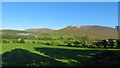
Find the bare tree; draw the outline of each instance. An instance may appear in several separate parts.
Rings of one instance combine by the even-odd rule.
[[[117,30],[117,32],[120,28],[120,26],[115,26],[115,30]]]

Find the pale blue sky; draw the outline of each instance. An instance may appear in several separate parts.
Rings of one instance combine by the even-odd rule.
[[[13,29],[20,29],[37,28],[45,28],[58,29],[63,28],[70,25],[78,26],[87,25],[95,25],[106,26],[113,27],[117,25],[118,25],[118,3],[116,2],[3,2],[2,5],[2,18],[3,24],[2,28]]]
[[[1,0],[4,2],[118,2],[120,0]]]

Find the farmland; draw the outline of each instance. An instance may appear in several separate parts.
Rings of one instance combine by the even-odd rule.
[[[100,52],[101,53],[107,52],[105,48],[85,48],[75,47],[63,46],[51,45],[47,45],[39,43],[33,43],[33,40],[29,40],[25,40],[25,43],[13,43],[12,41],[16,39],[3,39],[9,41],[9,43],[3,43],[2,46],[2,51],[1,53],[3,57],[2,60],[3,58],[3,66],[75,66],[86,67],[86,65],[92,66],[96,66],[93,64],[96,62],[101,58],[98,58],[98,60],[94,60],[93,58],[95,55],[96,54]],[[112,63],[109,63],[107,64],[108,60],[111,59],[111,58],[107,59],[106,59],[99,62],[100,63],[104,66],[104,64],[105,64],[110,65],[108,64],[117,65],[120,63],[118,63],[119,61],[114,60],[108,61]],[[115,53],[114,57],[116,57],[116,52],[118,57],[120,56],[120,49],[109,48],[107,51],[110,52],[108,51]],[[34,40],[36,42],[39,40]],[[113,56],[110,55],[112,58]],[[107,56],[108,58],[109,56],[109,55]],[[96,65],[97,67],[97,62]],[[43,42],[45,42],[44,40]],[[115,64],[116,63],[118,64]]]
[[[32,0],[28,1],[24,1],[20,0],[19,2],[15,1],[10,2],[9,0],[5,1],[1,1],[1,17],[0,38],[0,57],[2,60],[0,64],[3,68],[16,68],[20,67],[21,68],[28,67],[32,68],[36,67],[41,68],[45,67],[54,68],[52,67],[59,68],[71,68],[69,67],[78,68],[91,68],[89,67],[96,68],[111,68],[109,67],[116,68],[120,68],[120,37],[118,36],[120,31],[119,29],[120,25],[118,23],[118,7],[120,7],[120,2],[117,1],[113,2],[107,2],[99,1],[101,2],[94,1],[96,2],[88,1],[73,1],[75,0],[69,1],[70,0],[64,1],[65,0],[57,2],[59,1],[52,2],[48,1],[36,1]]]
[[[0,52],[1,55],[2,53],[2,66],[42,66],[65,66],[84,67],[107,66],[115,66],[120,65],[120,40],[118,39],[117,38],[117,31],[112,28],[96,26],[92,27],[80,27],[81,29],[71,26],[69,26],[65,28],[60,30],[53,30],[47,31],[49,30],[47,29],[43,29],[40,31],[41,29],[28,29],[26,33],[26,31],[10,30],[3,30],[1,43],[2,43],[2,52]],[[108,34],[109,31],[112,31],[113,34]],[[100,29],[104,29],[105,31],[106,32],[102,32],[102,30]],[[92,29],[90,30],[86,30],[87,28]],[[98,33],[98,31],[101,31],[101,32]],[[96,29],[98,30],[93,30]],[[40,33],[43,32],[45,33]]]

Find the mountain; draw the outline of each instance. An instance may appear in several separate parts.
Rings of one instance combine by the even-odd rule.
[[[91,39],[109,39],[109,38],[113,39],[117,39],[118,37],[118,33],[114,28],[105,26],[99,26],[96,25],[92,26],[68,26],[64,28],[57,30],[50,29],[46,28],[35,28],[23,30],[22,31],[18,30],[3,30],[1,31],[0,29],[0,34],[2,32],[3,35],[14,35],[20,33],[27,33],[40,34],[42,33],[55,34],[65,35],[70,36],[68,35],[75,36],[86,36],[90,38]]]
[[[20,33],[32,33],[36,34],[45,33],[49,32],[54,31],[54,30],[46,28],[40,28],[36,29],[38,28],[34,28],[32,29],[21,30],[17,30],[7,29],[0,30],[0,34],[2,32],[3,35],[7,35],[5,34],[10,35],[14,35]]]
[[[23,31],[34,33],[37,34],[43,33],[46,33],[54,31],[53,29],[43,28],[31,28],[33,29],[27,29]]]
[[[100,26],[94,25],[96,26],[68,26],[62,29],[52,32],[54,34],[59,34],[72,35],[82,36],[86,36],[86,35],[91,38],[98,39],[98,38],[103,39],[109,39],[107,38],[117,39],[118,37],[118,32],[113,28],[112,27]]]

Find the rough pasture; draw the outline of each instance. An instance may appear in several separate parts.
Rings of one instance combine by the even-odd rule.
[[[100,52],[103,52],[107,49],[95,48],[83,48],[71,47],[57,46],[53,46],[43,45],[38,43],[32,44],[34,43],[3,43],[2,50],[4,50],[0,53],[3,55],[3,66],[75,66],[86,67],[86,65],[92,66],[88,64],[92,64],[96,62],[93,58],[95,55],[96,54]],[[119,53],[117,54],[120,54],[119,52],[120,50],[118,49],[109,49],[107,50],[114,51],[113,53],[112,51],[113,54],[117,52]],[[115,62],[110,64],[114,65],[114,63],[118,63],[114,60],[111,60]],[[102,59],[99,58],[99,60],[103,60]],[[101,63],[105,61],[103,61],[102,62],[98,62]],[[102,65],[98,65],[96,66],[100,66]],[[94,60],[95,62],[92,61]],[[108,64],[109,66],[109,63]]]

